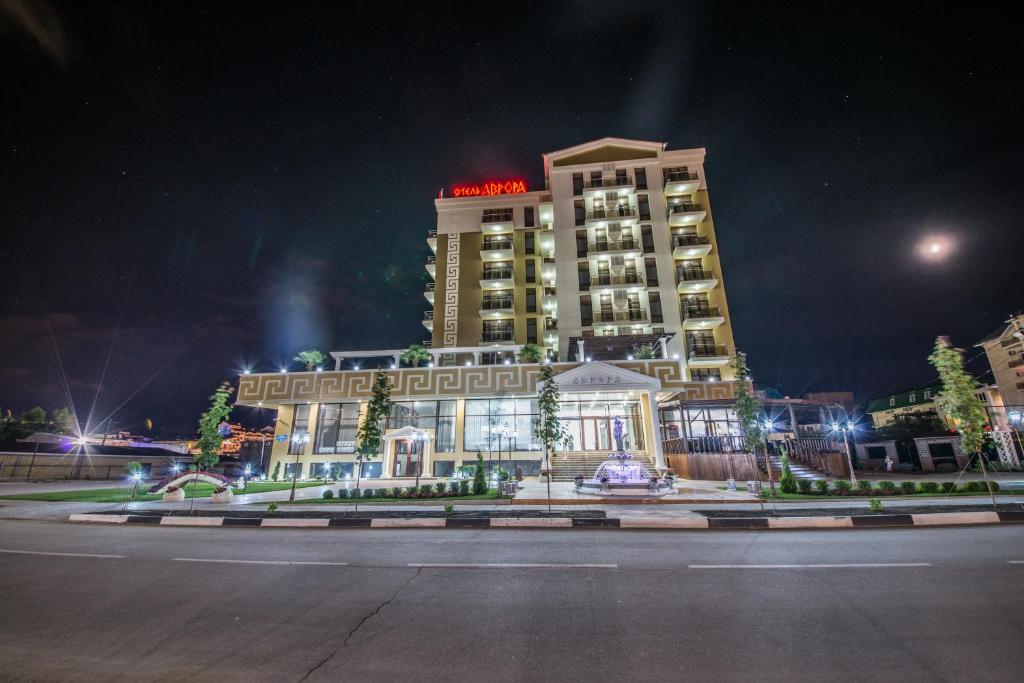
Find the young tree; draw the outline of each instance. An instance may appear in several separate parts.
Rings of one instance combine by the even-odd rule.
[[[476,495],[482,495],[487,493],[488,486],[482,453],[478,450],[476,457],[477,461],[473,479],[472,492]]]
[[[411,365],[414,367],[419,367],[420,363],[427,363],[431,360],[431,355],[427,349],[423,346],[418,344],[413,344],[400,354],[400,361]]]
[[[326,361],[326,357],[323,353],[316,349],[308,349],[300,352],[292,359],[303,364],[307,371],[314,371]]]
[[[43,408],[36,406],[26,411],[21,415],[21,422],[32,430],[40,430],[46,421],[46,412]]]
[[[749,377],[749,371],[744,354],[737,350],[731,360],[730,364],[735,375],[734,386],[734,410],[746,440],[748,448],[754,453],[766,447],[766,441],[760,417],[761,407]],[[771,463],[765,451],[766,465],[771,496],[775,494]]]
[[[637,360],[646,360],[655,359],[657,356],[657,350],[650,344],[639,345],[634,347],[633,358]]]
[[[382,446],[383,427],[390,412],[393,403],[390,397],[391,387],[387,374],[382,370],[377,370],[371,395],[364,418],[357,431],[357,438],[359,445],[357,449],[356,508],[358,510],[359,485],[361,474],[361,463],[380,454]]]
[[[535,434],[544,446],[546,478],[550,512],[551,459],[555,453],[558,442],[569,442],[571,437],[563,424],[558,417],[560,393],[554,381],[554,373],[550,363],[546,363],[541,366],[541,371],[538,386],[538,407],[539,417],[535,427]]]
[[[195,492],[198,478],[198,473],[210,469],[218,463],[220,455],[220,449],[224,439],[221,428],[221,423],[226,421],[232,410],[229,400],[234,388],[227,382],[223,382],[209,398],[210,402],[208,409],[199,418],[198,441],[199,452],[193,456],[194,463],[191,469],[197,474],[193,479],[193,487],[190,510],[194,507]]]
[[[780,488],[783,493],[796,493],[798,489],[797,483],[791,468],[788,453],[784,448],[781,455],[782,469],[782,474],[780,478]]]
[[[543,355],[540,349],[537,345],[528,343],[521,348],[518,358],[519,363],[539,363],[543,360]]]
[[[935,401],[952,420],[960,436],[962,449],[972,459],[977,455],[983,473],[993,506],[996,505],[984,458],[981,454],[984,444],[986,426],[988,422],[987,413],[982,402],[977,395],[977,382],[964,370],[962,350],[952,347],[949,338],[945,336],[938,336],[934,349],[928,360],[936,369],[944,387]]]

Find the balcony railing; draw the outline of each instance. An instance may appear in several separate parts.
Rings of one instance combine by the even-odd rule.
[[[681,269],[676,271],[677,282],[692,281],[704,281],[714,279],[714,274],[712,270],[708,269]]]
[[[593,315],[593,320],[597,322],[641,322],[647,320],[647,312],[643,310],[629,310],[627,311],[596,311]]]
[[[591,179],[584,184],[585,189],[594,189],[613,188],[632,185],[634,181],[630,175],[624,176],[617,176],[613,178],[595,178]]]
[[[437,256],[435,255],[429,255],[427,258],[427,265],[433,265],[437,263]]]
[[[427,310],[424,312],[423,319],[425,321],[432,321],[434,317],[434,311],[432,310]]]
[[[709,344],[689,345],[688,354],[690,359],[713,358],[725,357],[728,356],[725,345]]]
[[[425,283],[425,291],[428,292],[433,292],[435,291],[436,283],[432,282],[429,282]]]
[[[492,280],[509,279],[513,278],[513,269],[502,269],[498,270],[484,270],[480,278],[483,280]]]
[[[511,222],[513,219],[513,214],[511,210],[507,211],[483,211],[481,222],[484,223],[488,223]]]
[[[613,251],[630,251],[639,249],[638,243],[634,240],[623,240],[619,241],[599,240],[600,241],[588,244],[588,252],[592,252],[599,253]]]
[[[1021,339],[1014,337],[1009,338],[1001,341],[1000,344],[1001,348],[1007,348],[1012,345],[1021,343]]]
[[[486,240],[482,243],[481,250],[505,250],[514,248],[511,240]]]
[[[553,297],[557,295],[557,291],[556,287],[545,286],[543,289],[543,295]]]
[[[1024,365],[1024,357],[1009,361],[1008,366],[1009,368],[1013,368],[1018,367]]]
[[[587,213],[587,220],[598,220],[602,219],[613,220],[621,218],[632,218],[636,216],[636,211],[633,207],[625,205],[620,205],[612,208],[597,209]]]
[[[665,174],[665,182],[682,182],[694,180],[697,180],[697,174],[694,172],[679,171]]]
[[[683,316],[684,320],[698,320],[722,317],[721,312],[719,307],[705,306],[707,307],[684,307],[683,312]]]
[[[623,275],[611,275],[599,274],[593,277],[591,281],[591,286],[606,285],[604,286],[615,285],[623,285],[644,284],[643,278],[637,273],[632,273]]]
[[[510,329],[509,330],[483,331],[481,335],[481,343],[506,342],[510,342],[514,340],[514,331]]]
[[[481,306],[481,310],[495,310],[510,309],[514,307],[514,299],[510,297],[508,298],[486,298],[482,300]]]
[[[673,204],[669,205],[669,215],[676,214],[699,212],[704,210],[702,204],[698,203],[681,203],[679,204]]]
[[[436,238],[437,236],[437,230],[435,229],[429,229],[427,235],[428,239],[431,238]]]
[[[688,235],[674,235],[672,241],[673,248],[678,247],[688,247],[709,245],[710,243],[708,238],[703,236],[686,234]]]
[[[545,320],[545,331],[553,331],[558,329],[558,323],[557,319],[549,319],[551,318]]]

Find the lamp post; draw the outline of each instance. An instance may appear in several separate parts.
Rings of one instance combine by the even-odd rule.
[[[855,425],[853,421],[848,421],[842,425],[836,422],[831,423],[833,432],[842,432],[845,449],[846,458],[850,474],[850,482],[853,487],[857,487],[857,479],[854,471],[849,443],[848,439],[848,435],[854,431]]]
[[[509,480],[511,480],[511,467],[512,455],[511,448],[512,440],[516,435],[516,430],[510,427],[506,422],[505,424],[492,430],[498,435],[498,464],[497,485],[499,497],[502,497],[501,490],[502,492],[501,467],[502,437],[506,438],[510,448],[509,461],[510,468],[509,473]]]
[[[289,500],[294,502],[295,496],[296,484],[299,465],[299,458],[304,451],[304,447],[310,438],[308,433],[303,432],[291,435],[291,441],[300,446],[296,450],[296,456],[293,471],[292,485],[290,492]]]
[[[775,496],[775,491],[773,465],[769,448],[769,437],[774,427],[773,422],[769,419],[765,419],[762,425],[765,433],[764,443],[766,464],[766,468],[768,475],[770,495]]]

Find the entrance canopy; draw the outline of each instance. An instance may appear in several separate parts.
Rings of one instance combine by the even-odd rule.
[[[405,441],[410,440],[421,440],[425,441],[431,439],[430,432],[410,426],[406,426],[388,433],[382,436],[382,440],[401,440]]]
[[[606,362],[590,362],[554,376],[553,380],[560,392],[624,391],[643,391],[656,392],[661,390],[661,383],[657,378],[628,370]]]

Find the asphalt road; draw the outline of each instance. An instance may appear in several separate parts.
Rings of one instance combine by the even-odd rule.
[[[73,526],[50,522],[0,521],[0,678],[7,680],[355,680],[450,681],[823,680],[1019,680],[1024,660],[1019,641],[1024,628],[1024,529],[1015,526],[827,532],[738,532],[283,530]]]

